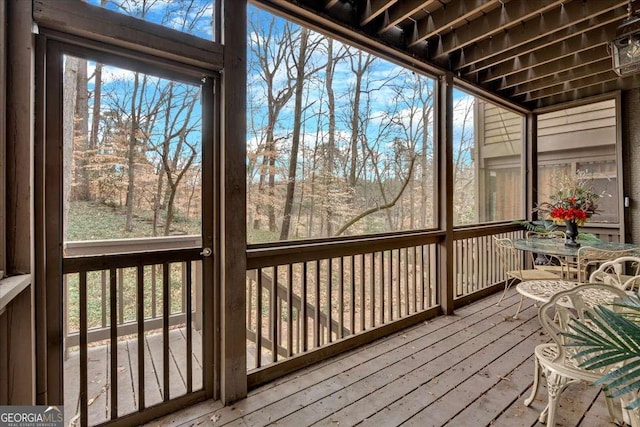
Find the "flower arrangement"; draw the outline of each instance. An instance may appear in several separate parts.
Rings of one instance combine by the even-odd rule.
[[[538,211],[544,214],[559,224],[565,223],[567,221],[574,222],[581,226],[590,218],[597,213],[597,201],[606,194],[594,192],[592,178],[587,175],[587,171],[578,170],[574,175],[568,174],[560,174],[555,177],[553,183],[556,191],[550,195],[550,201],[542,203],[538,207]]]

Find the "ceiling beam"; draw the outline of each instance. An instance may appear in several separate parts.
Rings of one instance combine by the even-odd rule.
[[[428,9],[435,3],[441,4],[438,0],[404,0],[400,3],[397,3],[393,5],[385,11],[384,21],[381,27],[376,31],[380,34],[388,31],[399,24],[403,21],[419,11]]]
[[[497,65],[487,70],[486,74],[481,81],[483,84],[518,72],[523,69],[550,63],[567,56],[572,56],[589,49],[594,46],[608,43],[615,37],[617,24],[610,25],[592,30],[587,32],[577,34],[571,38],[524,55],[516,57],[509,61]]]
[[[452,67],[457,71],[471,67],[471,69],[463,70],[464,74],[474,73],[509,59],[515,56],[525,54],[552,44],[573,36],[578,33],[614,22],[620,22],[627,14],[625,6],[628,2],[617,0],[602,0],[598,2],[586,2],[574,1],[548,12],[494,37],[479,42],[464,50]]]
[[[364,26],[383,13],[389,8],[399,0],[364,0],[364,6],[363,11],[360,17],[360,25]]]
[[[605,83],[612,80],[616,80],[620,77],[616,73],[611,70],[609,70],[602,73],[592,75],[585,78],[581,78],[569,81],[561,81],[554,86],[539,90],[526,93],[522,102],[528,102],[539,99],[548,97],[570,91],[587,87],[601,83]]]
[[[325,9],[329,9],[336,5],[341,0],[325,0],[325,4],[324,7]]]
[[[552,63],[525,69],[511,75],[503,77],[492,89],[496,91],[501,91],[517,85],[551,76],[561,71],[574,69],[594,63],[598,62],[610,57],[605,44],[600,44],[578,54],[566,57]]]
[[[612,61],[610,57],[606,57],[596,62],[584,67],[577,68],[555,73],[547,77],[518,85],[512,88],[510,96],[518,96],[526,94],[526,93],[551,87],[558,84],[558,82],[571,81],[582,78],[588,77],[595,74],[603,73],[612,69]]]
[[[563,0],[546,0],[526,1],[516,0],[504,4],[500,7],[489,12],[483,16],[470,22],[468,25],[460,27],[453,31],[443,35],[442,37],[433,39],[434,47],[429,49],[432,53],[431,58],[437,60],[445,60],[448,55],[456,50],[475,42],[477,42],[491,35],[496,34],[508,28],[518,25],[521,21],[525,21],[560,5]]]
[[[573,101],[579,99],[586,98],[602,94],[613,92],[617,90],[626,90],[640,87],[640,74],[636,74],[625,78],[620,77],[615,80],[596,84],[591,86],[566,92],[560,94],[537,100],[533,106],[538,109],[547,107],[553,105]]]
[[[441,33],[450,31],[451,28],[462,22],[466,22],[468,18],[498,3],[498,0],[454,0],[449,3],[429,14],[424,18],[417,21],[415,25],[409,28],[409,33],[407,37],[409,47],[412,47],[425,40]]]

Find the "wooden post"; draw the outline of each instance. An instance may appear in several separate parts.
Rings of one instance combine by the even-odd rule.
[[[220,398],[226,405],[247,395],[246,356],[246,297],[245,293],[246,281],[246,179],[244,166],[246,155],[246,10],[246,1],[232,0],[224,0],[222,6],[222,42],[224,46],[224,65],[221,84],[221,100],[222,104],[220,177],[221,187],[221,249],[220,253],[221,271],[221,325]]]
[[[444,314],[453,314],[453,291],[454,287],[453,266],[453,187],[453,73],[447,73],[439,78],[437,92],[436,118],[438,125],[436,129],[436,138],[437,150],[436,154],[438,175],[438,189],[439,215],[438,220],[440,229],[444,231],[445,235],[438,248],[439,254],[438,282],[440,293],[440,303]]]
[[[32,258],[31,254],[32,238],[32,185],[33,109],[34,53],[32,29],[32,9],[30,1],[10,0],[5,2],[7,23],[7,33],[12,35],[6,39],[7,64],[6,73],[6,88],[6,127],[0,139],[6,138],[6,191],[5,198],[0,204],[5,204],[6,216],[6,269],[10,274],[31,272]],[[33,404],[35,400],[34,371],[33,294],[33,286],[15,301],[12,318],[8,325],[11,335],[8,352],[9,368],[9,378],[19,378],[19,384],[14,385],[9,396],[9,404]]]
[[[525,171],[526,177],[525,184],[526,204],[525,202],[526,216],[527,220],[534,220],[538,217],[532,213],[538,201],[538,195],[537,186],[538,182],[537,147],[538,137],[537,130],[538,124],[537,120],[538,116],[536,113],[529,113],[526,117],[526,130],[525,149],[526,157],[524,160],[526,168]]]
[[[6,260],[6,198],[6,139],[7,134],[6,129],[6,90],[6,79],[7,75],[6,73],[7,31],[6,24],[7,20],[6,7],[6,2],[2,1],[0,4],[0,81],[5,83],[0,83],[0,271],[6,271],[7,267]]]

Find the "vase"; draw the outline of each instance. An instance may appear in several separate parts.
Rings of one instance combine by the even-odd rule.
[[[570,220],[566,220],[566,235],[565,246],[573,248],[579,248],[580,244],[576,240],[578,233],[578,226],[576,221]]]

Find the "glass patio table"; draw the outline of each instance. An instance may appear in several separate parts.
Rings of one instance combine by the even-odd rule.
[[[516,249],[540,254],[557,256],[562,257],[577,257],[579,248],[565,246],[564,242],[552,239],[526,239],[522,238],[512,240]],[[610,251],[618,251],[632,249],[636,249],[640,255],[640,245],[626,243],[595,241],[582,241],[578,240],[582,247],[592,247],[598,249]]]

